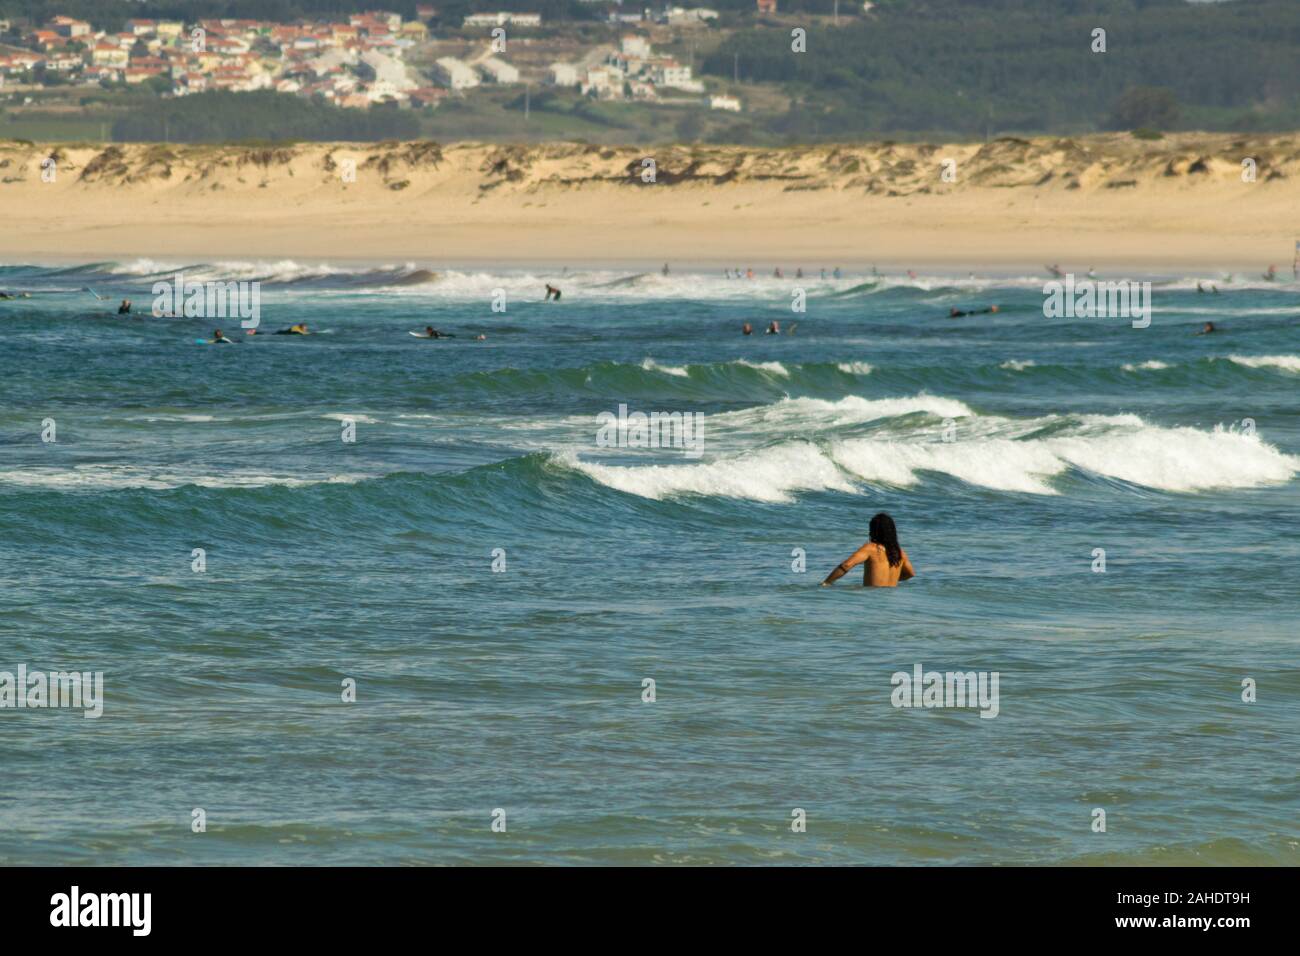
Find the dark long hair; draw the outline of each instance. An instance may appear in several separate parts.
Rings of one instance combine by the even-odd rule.
[[[896,528],[893,519],[886,513],[882,512],[875,515],[871,520],[869,527],[869,540],[885,548],[890,566],[898,566],[902,560],[902,550],[898,541]]]

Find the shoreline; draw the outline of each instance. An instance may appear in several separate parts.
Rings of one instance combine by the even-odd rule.
[[[666,262],[683,272],[730,268],[884,270],[916,269],[1041,274],[1048,263],[1082,275],[1090,268],[1184,275],[1191,271],[1261,272],[1271,263],[1288,275],[1300,229],[1300,144],[1287,136],[1233,137],[1221,134],[1181,134],[1153,143],[1115,134],[1077,139],[1000,140],[986,144],[874,144],[756,150],[737,147],[676,146],[657,149],[659,179],[645,184],[638,173],[645,151],[567,144],[509,147],[478,144],[299,144],[277,148],[132,144],[97,147],[0,143],[0,198],[8,219],[0,240],[0,260],[6,263],[239,260],[416,263],[433,269],[459,266],[658,269]],[[1247,152],[1259,164],[1256,182],[1243,182],[1238,156]],[[55,182],[43,182],[41,162],[50,155],[58,162]],[[956,182],[941,179],[946,157],[956,162]],[[355,178],[344,183],[339,169],[354,163]]]

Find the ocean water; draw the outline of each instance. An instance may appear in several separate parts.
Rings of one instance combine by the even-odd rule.
[[[34,293],[0,304],[0,669],[103,671],[103,716],[90,720],[74,709],[0,709],[0,862],[122,864],[1294,864],[1300,861],[1300,654],[1300,285],[1219,279],[1222,295],[1197,294],[1194,277],[1154,277],[1149,328],[1118,318],[1045,319],[1039,276],[727,280],[717,273],[528,272],[142,262],[0,267],[0,288]],[[149,312],[152,284],[183,265],[187,279],[260,279],[262,329],[309,322],[310,337],[244,336],[237,321],[113,316],[120,297]],[[919,576],[894,591],[863,590],[857,571],[827,590],[818,581],[863,542],[872,514],[892,513]],[[998,673],[997,717],[969,708],[894,707],[893,674],[938,671]],[[600,445],[601,412],[698,412],[700,451]],[[949,320],[948,310],[997,303],[998,314]],[[424,342],[407,334],[430,323],[457,338]],[[740,336],[775,319],[795,334]],[[219,324],[237,344],[198,345]],[[546,281],[564,289],[560,304],[540,301]],[[790,311],[794,288],[806,289],[806,312]]]

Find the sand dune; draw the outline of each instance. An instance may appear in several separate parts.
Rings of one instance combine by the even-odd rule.
[[[767,266],[852,264],[1039,266],[1047,260],[1082,270],[1090,266],[1245,268],[1289,264],[1300,226],[1300,135],[1177,134],[1153,142],[1117,134],[1082,138],[1001,139],[982,145],[873,144],[762,149],[674,145],[649,150],[568,144],[533,146],[415,143],[286,145],[282,147],[0,144],[0,258],[9,262],[158,256],[193,258],[268,256],[510,263],[661,262]],[[1244,158],[1256,163],[1255,182],[1242,181]],[[53,183],[42,180],[42,160],[56,163]],[[655,182],[644,182],[645,159],[655,160]]]

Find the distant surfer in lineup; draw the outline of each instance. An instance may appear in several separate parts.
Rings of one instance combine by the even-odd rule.
[[[664,263],[662,270],[662,275],[666,277],[670,272],[668,263]]]
[[[888,513],[880,512],[872,518],[869,527],[869,541],[833,570],[822,583],[823,587],[829,586],[860,564],[864,565],[863,587],[896,587],[899,582],[914,578],[915,572],[908,557],[899,544],[895,525]]]
[[[443,333],[435,329],[431,326],[426,326],[425,330],[420,333],[411,332],[410,334],[417,337],[421,337],[433,339],[448,338],[456,337],[453,334]],[[485,338],[483,335],[478,338]]]
[[[742,334],[747,336],[752,334],[753,330],[751,323],[745,322],[742,326]]]
[[[1270,265],[1267,270],[1262,276],[1263,279],[1267,281],[1276,281],[1276,265]]]
[[[772,320],[766,330],[765,334],[772,335],[780,335],[780,328],[779,324],[776,320]]]
[[[1065,276],[1058,263],[1053,265],[1047,266],[1045,267],[1053,277],[1062,278]]]
[[[223,331],[220,329],[215,329],[209,344],[234,344],[231,340],[225,337]]]
[[[561,290],[549,284],[545,285],[546,290],[545,299],[549,301],[553,300],[557,302],[561,300]]]
[[[1206,321],[1201,330],[1195,334],[1201,335],[1215,333],[1217,330],[1213,322]]]
[[[130,313],[131,309],[131,302],[127,299],[123,299],[117,310],[117,314],[121,315]]]
[[[996,304],[985,309],[977,310],[960,310],[954,307],[950,309],[949,317],[953,318],[996,313],[1000,310]]]
[[[310,334],[306,323],[297,323],[285,329],[281,329],[271,333],[263,332],[255,329],[247,331],[249,335],[263,335],[267,334],[280,335],[306,335]]]

